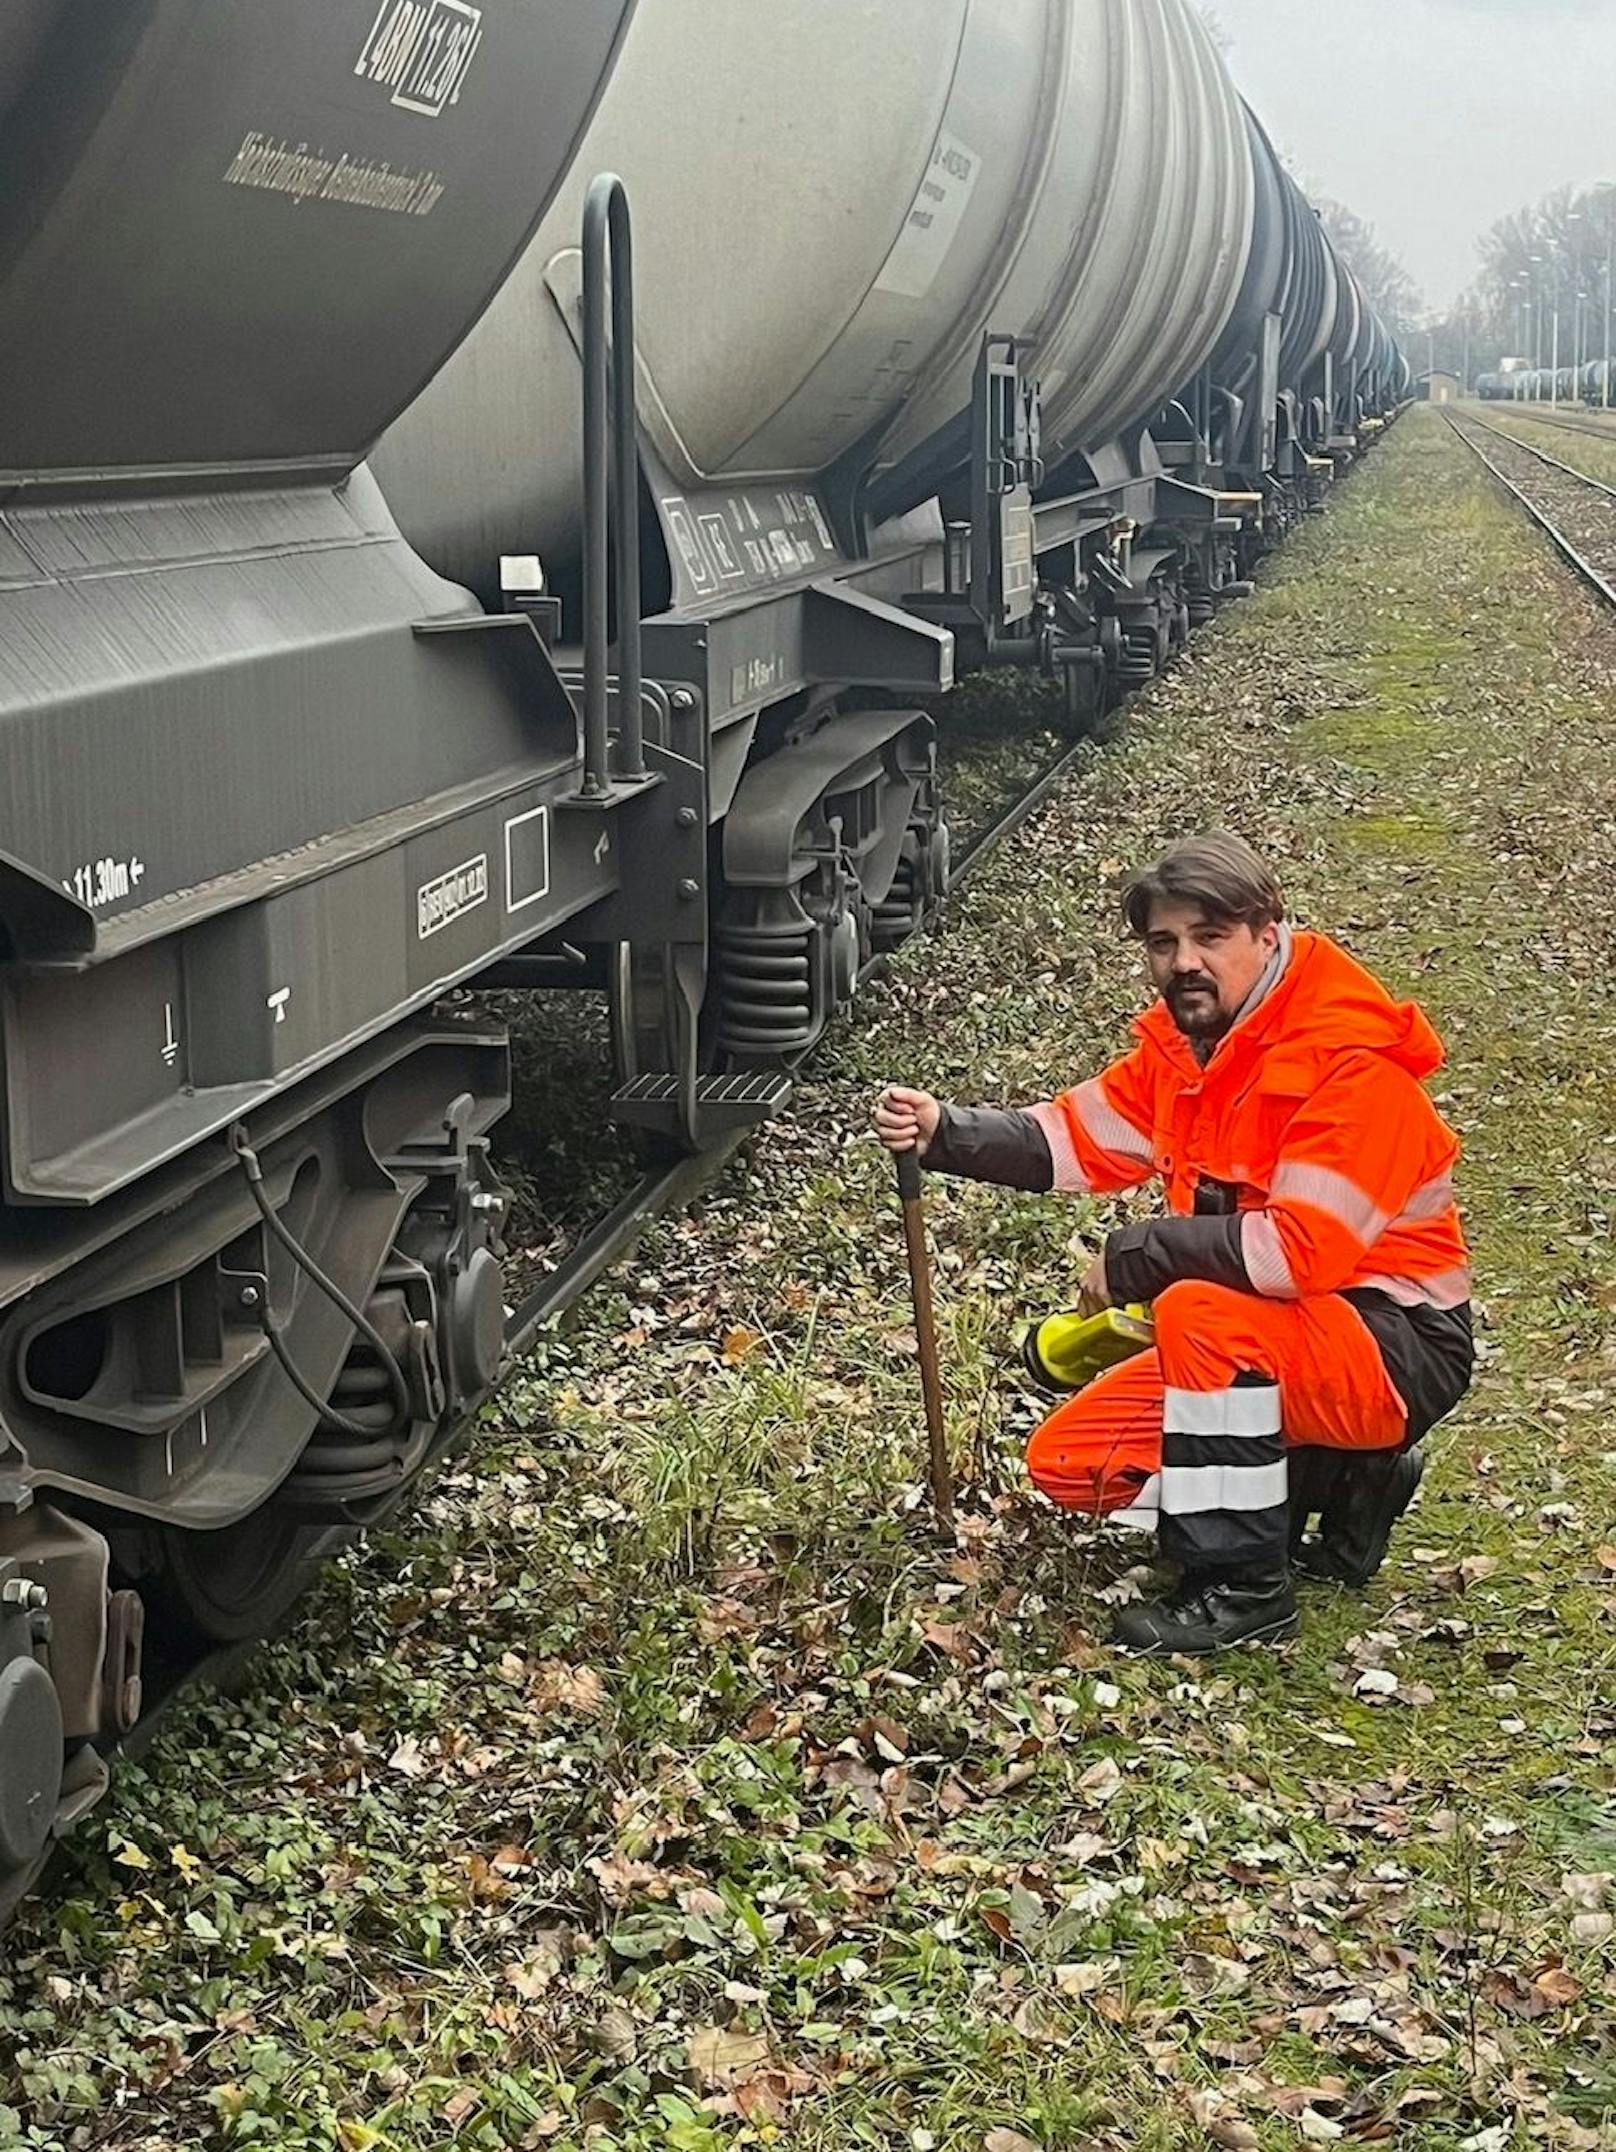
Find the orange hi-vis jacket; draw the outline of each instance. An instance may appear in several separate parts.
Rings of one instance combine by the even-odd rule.
[[[1161,1176],[1171,1217],[1112,1237],[1106,1252],[1114,1298],[1148,1297],[1152,1272],[1222,1277],[1238,1261],[1248,1290],[1284,1300],[1353,1290],[1380,1293],[1410,1311],[1462,1309],[1471,1296],[1469,1258],[1451,1180],[1460,1147],[1421,1085],[1444,1063],[1442,1044],[1417,1004],[1396,1002],[1365,969],[1322,934],[1298,933],[1283,972],[1257,1006],[1226,1035],[1203,1067],[1162,1002],[1138,1020],[1136,1049],[1098,1077],[1030,1112],[1049,1143],[1055,1188],[1113,1193]],[[1223,1212],[1224,1255],[1174,1264],[1168,1251],[1180,1218],[1204,1229]]]

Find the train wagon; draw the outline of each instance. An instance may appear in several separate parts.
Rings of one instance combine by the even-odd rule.
[[[487,1144],[511,1093],[508,1045],[483,988],[580,980],[610,993],[617,1117],[655,1146],[695,1149],[767,1113],[872,954],[912,933],[948,887],[948,836],[933,747],[956,673],[985,663],[1037,666],[1063,683],[1074,727],[1165,666],[1407,395],[1408,367],[1180,0],[293,0],[17,0],[0,43],[0,769],[0,1901],[107,1785],[108,1759],[139,1716],[144,1658],[254,1635],[286,1608],[326,1535],[379,1516],[498,1384],[506,1352],[502,1189]]]

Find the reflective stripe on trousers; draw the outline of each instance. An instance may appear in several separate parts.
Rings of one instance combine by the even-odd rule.
[[[1288,1479],[1279,1387],[1268,1376],[1242,1371],[1224,1390],[1186,1391],[1170,1384],[1165,1388],[1159,1541],[1163,1555],[1191,1569],[1264,1571],[1285,1566],[1288,1550]]]
[[[1286,1447],[1395,1448],[1403,1439],[1408,1418],[1372,1336],[1356,1308],[1336,1294],[1283,1303],[1196,1280],[1174,1285],[1155,1302],[1156,1348],[1114,1368],[1059,1408],[1031,1439],[1027,1464],[1036,1483],[1061,1507],[1095,1516],[1139,1509],[1161,1500],[1163,1545],[1221,1540],[1225,1566],[1269,1563],[1284,1502],[1279,1481]],[[1276,1439],[1275,1396],[1283,1437]],[[1164,1483],[1176,1473],[1171,1502]]]

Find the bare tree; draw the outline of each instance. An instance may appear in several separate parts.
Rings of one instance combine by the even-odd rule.
[[[1392,333],[1406,337],[1414,327],[1421,307],[1421,293],[1403,264],[1379,242],[1375,229],[1351,209],[1328,198],[1317,198],[1318,212],[1329,236]]]
[[[1556,323],[1561,364],[1570,364],[1576,355],[1603,357],[1616,293],[1616,188],[1603,187],[1585,193],[1565,187],[1497,222],[1478,244],[1482,265],[1477,297],[1490,339],[1503,353],[1553,362]]]

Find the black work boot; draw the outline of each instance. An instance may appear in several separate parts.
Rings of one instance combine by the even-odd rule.
[[[1281,1570],[1258,1575],[1201,1577],[1192,1596],[1178,1593],[1167,1599],[1127,1605],[1117,1611],[1113,1626],[1114,1641],[1137,1654],[1206,1656],[1242,1643],[1279,1643],[1296,1635],[1300,1621],[1288,1572]]]
[[[1423,1450],[1348,1453],[1320,1512],[1320,1533],[1305,1537],[1293,1555],[1297,1569],[1313,1579],[1363,1587],[1377,1574],[1385,1559],[1393,1526],[1409,1507],[1420,1484],[1424,1467]]]
[[[1331,1505],[1346,1456],[1338,1447],[1306,1446],[1291,1449],[1288,1454],[1288,1474],[1291,1559],[1295,1561],[1309,1524],[1315,1515],[1322,1515]]]

